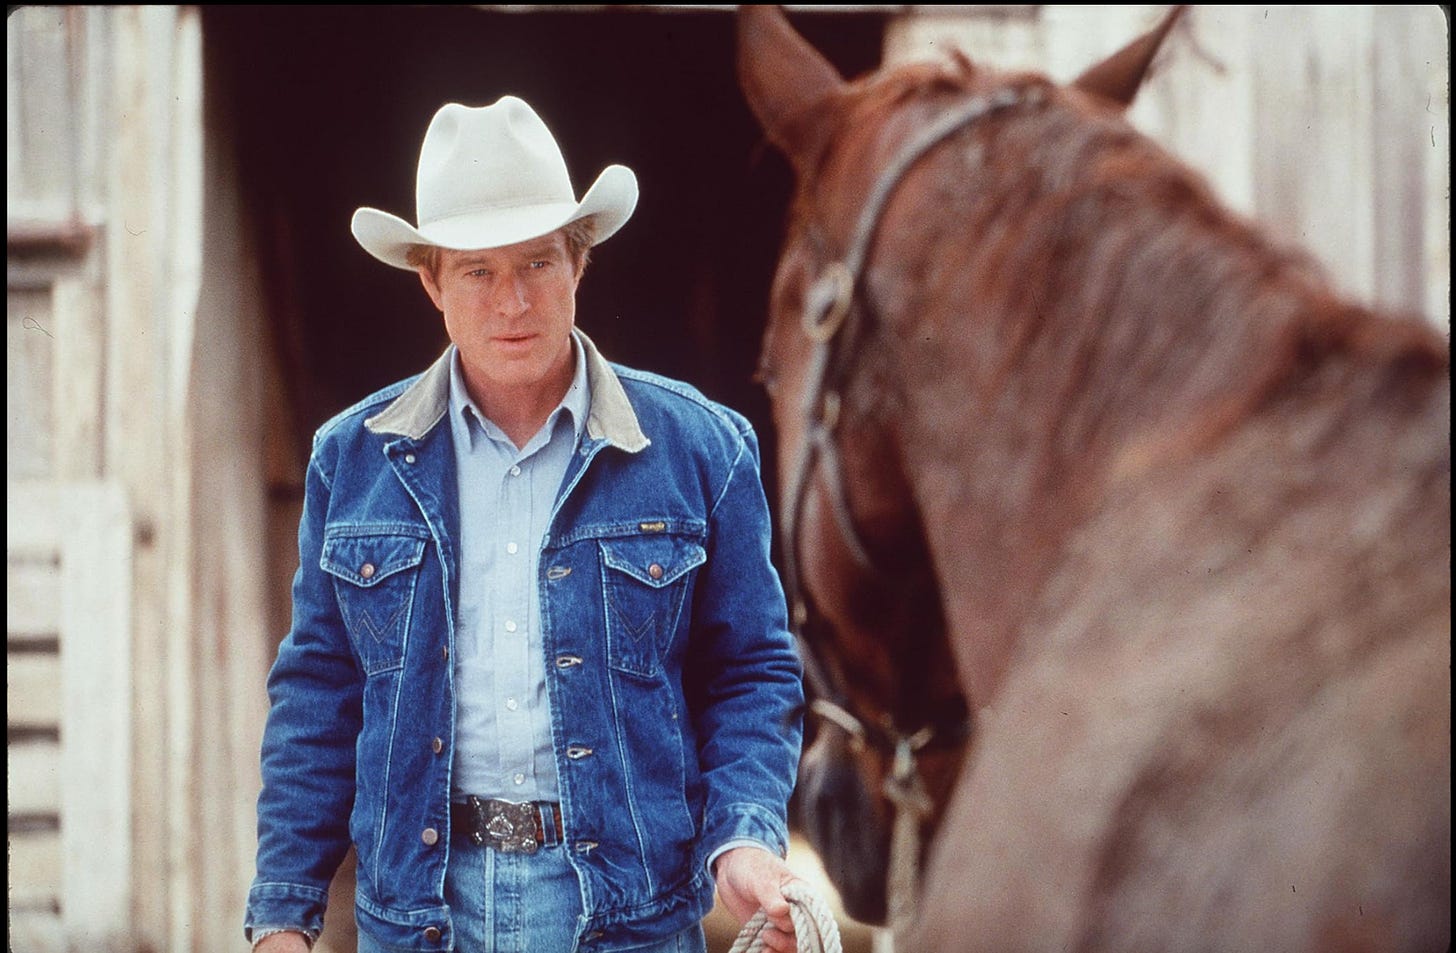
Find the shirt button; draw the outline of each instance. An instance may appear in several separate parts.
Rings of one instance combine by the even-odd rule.
[[[514,477],[515,476],[519,476],[521,473],[521,467],[513,465],[509,470],[509,474]]]
[[[432,943],[437,943],[442,939],[442,931],[436,927],[431,926],[424,930],[424,937],[427,942]]]
[[[508,554],[516,554],[518,551],[518,544],[514,542],[509,542],[506,547]]]
[[[414,464],[416,461],[416,456],[413,454],[407,454],[404,459],[407,464]]]
[[[504,628],[508,632],[514,633],[518,629],[517,625],[514,621],[508,620],[505,624]]]
[[[525,781],[525,775],[522,773],[518,773],[514,775],[513,780],[516,785],[522,785]]]
[[[371,563],[364,563],[359,570],[360,575],[365,579],[370,579],[375,573],[375,566]]]
[[[428,846],[433,846],[438,842],[439,836],[435,828],[427,828],[422,831],[421,838],[423,843]]]
[[[443,749],[443,742],[441,738],[437,737],[432,740],[431,746],[434,754],[440,754]]]
[[[649,576],[654,579],[659,579],[663,576],[664,572],[663,568],[658,564],[654,563],[649,566],[648,571]]]
[[[442,659],[448,660],[449,656],[449,649],[448,645],[442,645]]]
[[[514,698],[508,698],[505,703],[507,709],[513,711],[517,710],[518,706],[518,701]]]

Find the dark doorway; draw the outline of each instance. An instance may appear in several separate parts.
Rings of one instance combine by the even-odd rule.
[[[751,417],[764,438],[766,482],[774,475],[766,397],[752,379],[791,181],[783,158],[764,145],[737,87],[733,63],[734,18],[727,9],[597,7],[563,12],[504,12],[481,7],[209,6],[202,7],[209,80],[234,134],[246,208],[253,214],[301,470],[313,428],[375,389],[424,368],[446,344],[443,327],[413,275],[375,262],[354,241],[347,228],[355,207],[368,204],[414,221],[414,177],[420,142],[433,111],[447,101],[483,106],[510,92],[531,102],[558,136],[580,195],[608,163],[633,167],[642,186],[639,208],[623,231],[596,249],[579,293],[578,322],[611,359],[686,380]],[[868,13],[799,14],[798,26],[849,76],[877,66],[883,45],[883,15]]]

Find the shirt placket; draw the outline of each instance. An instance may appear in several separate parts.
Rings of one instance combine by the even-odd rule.
[[[493,577],[500,587],[493,602],[498,608],[494,622],[497,650],[493,668],[497,678],[496,717],[503,789],[528,794],[536,790],[529,706],[531,619],[529,598],[533,549],[529,542],[532,517],[532,462],[528,459],[517,459],[508,466],[502,479],[499,510],[505,532],[496,538],[501,571]]]

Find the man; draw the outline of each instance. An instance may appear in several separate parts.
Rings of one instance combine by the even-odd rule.
[[[794,941],[781,886],[788,881],[786,809],[799,755],[802,690],[781,587],[769,559],[770,520],[759,474],[756,436],[745,419],[681,383],[608,363],[575,325],[575,292],[591,247],[620,229],[637,204],[635,175],[610,165],[578,203],[554,137],[528,104],[508,95],[489,107],[443,106],[429,124],[417,174],[418,228],[377,209],[358,209],[351,230],[365,250],[387,264],[417,272],[453,343],[428,371],[369,396],[319,429],[308,466],[292,626],[269,677],[271,708],[263,740],[257,871],[244,926],[259,953],[306,950],[320,932],[329,881],[352,841],[358,855],[356,910],[361,952],[451,950],[483,953],[700,950],[715,883],[725,907],[743,922],[761,907],[770,915],[769,948],[791,952]]]

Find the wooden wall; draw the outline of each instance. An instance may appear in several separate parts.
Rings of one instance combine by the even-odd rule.
[[[238,197],[223,168],[206,169],[200,23],[195,8],[159,7],[26,7],[9,14],[7,41],[7,738],[12,949],[31,951],[212,951],[241,947],[241,900],[252,874],[258,742],[266,667],[262,568],[266,563],[262,372],[268,349],[258,340],[248,250],[238,243]]]

